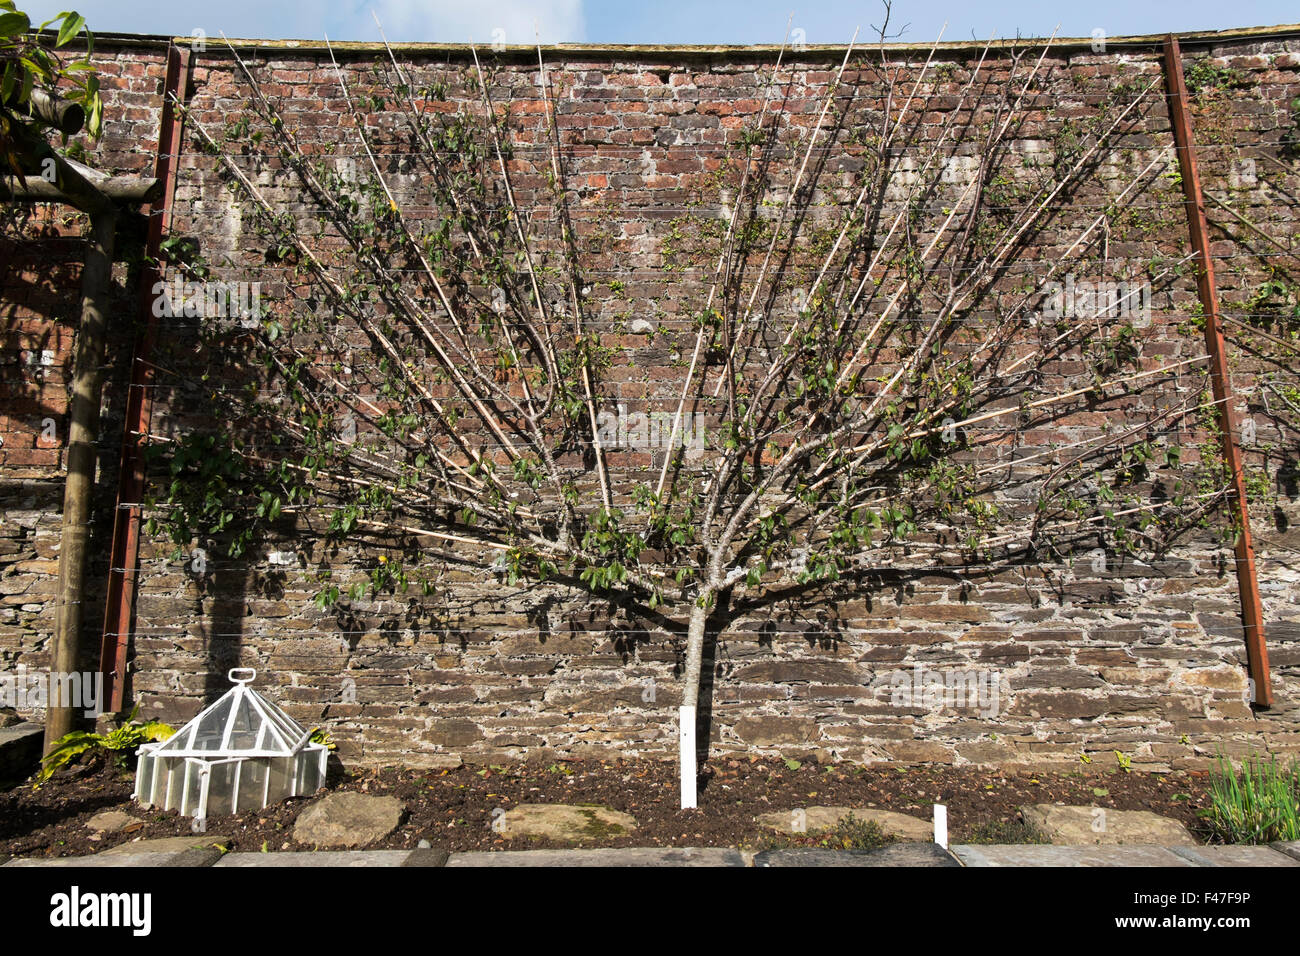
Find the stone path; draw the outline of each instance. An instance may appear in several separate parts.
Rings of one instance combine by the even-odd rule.
[[[1083,846],[1023,845],[954,845],[949,852],[931,843],[898,843],[877,850],[847,851],[799,848],[748,853],[726,848],[647,848],[535,850],[452,853],[437,849],[245,853],[222,854],[221,850],[182,837],[128,844],[94,856],[53,859],[24,858],[0,861],[6,867],[171,867],[194,866],[241,867],[534,867],[545,866],[586,867],[601,866],[634,867],[718,866],[733,867],[989,867],[998,866],[1139,867],[1300,866],[1300,841],[1262,846],[1201,846],[1105,845]]]

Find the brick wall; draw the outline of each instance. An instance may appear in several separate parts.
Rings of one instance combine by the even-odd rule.
[[[713,749],[838,759],[1079,766],[1080,753],[1111,762],[1117,749],[1147,768],[1201,766],[1217,752],[1299,751],[1300,615],[1295,612],[1296,435],[1285,391],[1294,378],[1283,305],[1253,301],[1266,278],[1289,283],[1299,167],[1287,147],[1300,85],[1300,42],[1282,37],[1241,37],[1185,45],[1189,76],[1198,81],[1194,113],[1205,191],[1250,224],[1210,203],[1224,312],[1247,325],[1228,327],[1240,411],[1251,423],[1252,505],[1277,705],[1256,713],[1245,702],[1244,652],[1231,554],[1209,528],[1195,531],[1154,565],[1118,559],[980,566],[883,565],[859,585],[720,612],[710,708]],[[208,553],[201,576],[163,541],[144,542],[130,683],[146,714],[180,722],[225,688],[224,670],[237,664],[259,668],[259,684],[305,724],[328,727],[348,762],[399,763],[673,753],[683,622],[553,585],[514,588],[470,566],[447,562],[430,598],[382,597],[323,613],[307,575],[269,563],[269,553],[303,548],[309,536],[287,521],[246,560]],[[756,118],[775,51],[574,50],[550,55],[575,225],[591,281],[591,327],[616,351],[602,397],[638,409],[662,408],[678,394],[713,263],[707,250],[736,187],[735,137]],[[1171,150],[1157,50],[1131,48],[1095,55],[1085,45],[1049,53],[1011,143],[1023,179],[1068,149],[1068,131],[1099,112],[1117,87],[1158,84],[1130,129],[1017,256],[1018,279],[1041,274],[1137,171]],[[3,460],[15,510],[0,538],[0,656],[39,667],[52,619],[58,449],[38,460],[35,439],[28,455]],[[266,262],[245,210],[234,204],[190,127],[181,156],[173,234],[195,237],[219,278],[263,282],[263,295],[285,296],[292,278]],[[56,336],[52,368],[64,364],[75,251],[66,274],[12,267],[6,282],[7,350],[6,453],[32,433],[32,402],[61,400],[53,373],[42,386],[24,360],[36,335]],[[306,146],[344,168],[362,163],[328,54],[279,44],[240,50]],[[109,107],[95,162],[117,172],[149,168],[155,146],[163,60],[158,47],[102,43]],[[1101,266],[1112,276],[1135,275],[1187,255],[1186,222],[1173,173],[1110,210]],[[1125,401],[1071,411],[1030,430],[989,431],[975,454],[981,464],[1001,463],[1123,427],[1206,386],[1192,367]],[[541,205],[548,160],[534,54],[506,52],[496,64],[493,99],[512,103],[513,179],[522,208]],[[212,356],[198,353],[195,330],[178,321],[163,338],[155,431],[161,435],[202,423]],[[1200,356],[1193,275],[1176,268],[1154,287],[1153,318],[1141,341],[1143,367]],[[845,203],[857,168],[852,135],[882,109],[869,67],[853,67],[834,147],[819,155],[818,202],[824,211]],[[228,55],[214,46],[194,56],[192,119],[217,132],[246,113],[247,92]],[[1001,689],[996,708],[900,706],[891,689],[899,674],[990,674]],[[843,51],[814,50],[786,57],[792,81],[782,133],[790,144],[812,127]],[[918,91],[916,145],[944,123],[982,51],[962,46],[942,51]],[[401,53],[414,72],[458,77],[467,63],[464,52],[417,47]],[[421,179],[393,148],[386,156],[395,193],[420,216]],[[620,496],[658,465],[651,452],[611,454]],[[1027,69],[996,48],[981,72],[996,93]],[[342,578],[373,567],[377,549],[355,546],[333,561]],[[357,88],[382,50],[344,50],[341,65]],[[1043,369],[1045,390],[1082,372],[1077,354]],[[272,164],[254,171],[275,202],[295,201]],[[927,51],[892,52],[909,90]],[[1172,435],[1193,467],[1202,435],[1184,423]],[[1026,515],[1009,482],[1002,501],[1012,522]],[[788,188],[796,165],[784,161],[775,179]],[[833,219],[814,205],[811,235]],[[115,448],[121,436],[110,415],[104,445]],[[47,302],[17,297],[36,287],[52,290]],[[796,272],[813,260],[805,248],[790,266]]]

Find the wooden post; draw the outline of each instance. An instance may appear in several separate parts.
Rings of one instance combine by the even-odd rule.
[[[40,89],[31,89],[28,100],[18,108],[35,120],[67,136],[76,134],[83,128],[85,120],[85,112],[83,107]],[[15,105],[12,97],[9,104],[12,109]]]
[[[91,228],[82,275],[82,309],[75,347],[59,566],[59,584],[56,626],[49,661],[51,689],[45,724],[45,753],[49,752],[53,743],[74,729],[78,710],[85,709],[86,701],[76,702],[58,697],[56,688],[69,686],[57,677],[80,671],[87,547],[96,469],[95,443],[100,415],[102,367],[105,356],[107,317],[117,216],[111,209],[91,214]]]
[[[1203,311],[1213,397],[1217,409],[1225,462],[1231,477],[1229,503],[1239,528],[1235,545],[1236,571],[1245,635],[1248,671],[1254,687],[1253,703],[1263,708],[1271,707],[1273,699],[1261,604],[1248,512],[1245,480],[1238,440],[1239,431],[1228,367],[1205,210],[1187,104],[1188,99],[1178,40],[1170,33],[1164,42],[1164,65],[1171,125],[1180,166],[1191,244],[1196,257],[1198,291]]]

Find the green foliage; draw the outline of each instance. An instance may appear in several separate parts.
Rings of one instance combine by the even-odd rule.
[[[644,539],[638,534],[620,530],[621,512],[602,508],[592,515],[585,534],[582,539],[582,549],[605,559],[604,564],[589,563],[580,571],[580,579],[596,591],[607,590],[627,580],[629,566],[636,564],[644,547]]]
[[[93,138],[98,138],[102,131],[103,108],[98,77],[91,62],[94,38],[85,25],[85,18],[75,12],[62,12],[41,24],[34,30],[27,14],[17,9],[14,0],[0,0],[0,101],[23,105],[29,101],[33,90],[38,87],[52,92],[59,86],[58,93],[63,99],[80,104],[86,112],[86,131]],[[83,34],[86,42],[85,53],[64,59],[56,52]],[[47,47],[37,33],[53,26],[57,29],[52,47]]]
[[[1241,85],[1246,82],[1245,77],[1238,71],[1226,66],[1217,65],[1208,57],[1203,57],[1184,67],[1185,84],[1189,94],[1199,98],[1229,88]]]
[[[60,738],[42,761],[42,769],[37,773],[36,786],[48,781],[57,771],[84,757],[107,757],[120,767],[126,766],[130,757],[142,744],[167,739],[174,733],[174,729],[165,723],[155,721],[141,722],[136,720],[138,705],[123,723],[106,734],[84,731],[74,731]]]
[[[1136,367],[1140,354],[1136,329],[1131,322],[1126,321],[1118,324],[1105,335],[1098,336],[1093,342],[1092,353],[1094,374],[1100,377],[1112,376],[1128,367]]]
[[[875,849],[896,842],[896,837],[882,830],[875,821],[858,819],[851,812],[832,829],[823,833],[818,841],[818,845],[829,848],[852,850],[866,850]]]
[[[254,536],[255,527],[277,521],[285,505],[299,497],[296,483],[284,491],[284,481],[292,478],[282,466],[266,474],[250,468],[241,450],[241,442],[225,431],[208,433],[190,432],[174,443],[149,446],[147,454],[152,466],[165,468],[167,480],[149,496],[147,504],[151,512],[145,527],[150,534],[163,533],[174,544],[173,560],[179,560],[195,539],[225,539],[227,556],[239,557],[245,554]]]
[[[1294,338],[1300,334],[1300,290],[1275,269],[1270,269],[1270,275],[1242,305],[1248,322],[1256,327],[1273,331],[1277,334]]]
[[[1210,789],[1211,807],[1201,812],[1214,837],[1226,843],[1245,844],[1266,844],[1271,842],[1300,840],[1300,761],[1293,760],[1289,769],[1279,765],[1275,755],[1267,760],[1254,756],[1247,758],[1239,769],[1221,754],[1217,766],[1211,773]]]
[[[766,833],[758,842],[760,849],[780,849],[794,847],[810,847],[843,850],[873,850],[897,842],[897,837],[885,831],[874,821],[860,819],[850,813],[830,829],[812,832],[792,832]]]
[[[1296,97],[1291,101],[1288,119],[1290,125],[1283,128],[1280,138],[1281,154],[1287,158],[1294,159],[1300,156],[1300,97]]]

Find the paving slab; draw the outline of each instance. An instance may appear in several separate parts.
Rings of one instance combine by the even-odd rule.
[[[1292,841],[1286,842],[1280,841],[1270,844],[1270,847],[1278,852],[1282,853],[1293,859],[1300,860],[1300,841]]]
[[[745,860],[737,850],[725,848],[603,848],[584,850],[538,850],[491,852],[480,851],[451,854],[446,866],[451,867],[551,867],[642,867],[665,866],[704,867],[745,867]]]
[[[1124,845],[1083,846],[1021,845],[954,845],[951,849],[957,858],[967,867],[1024,866],[1095,867],[1189,867],[1197,865],[1162,846]]]
[[[274,852],[269,853],[249,852],[238,852],[226,854],[215,866],[219,867],[294,867],[303,868],[360,867],[402,867],[411,854],[411,850],[382,850],[354,851]]]
[[[1268,846],[1240,845],[1212,845],[1191,847],[1170,847],[1171,851],[1199,866],[1219,867],[1223,866],[1234,867],[1244,866],[1255,867],[1300,867],[1300,861],[1291,857]]]
[[[753,863],[754,867],[958,867],[962,865],[952,855],[934,843],[906,842],[870,850],[838,850],[818,848],[801,848],[765,851],[755,855]]]
[[[15,858],[4,864],[4,868],[50,867],[55,868],[101,868],[134,867],[159,868],[211,866],[222,858],[222,851],[215,848],[196,848],[174,852],[100,853],[88,856],[52,858]]]
[[[411,852],[401,866],[406,867],[442,867],[446,865],[450,855],[446,849],[438,848],[417,848]]]

